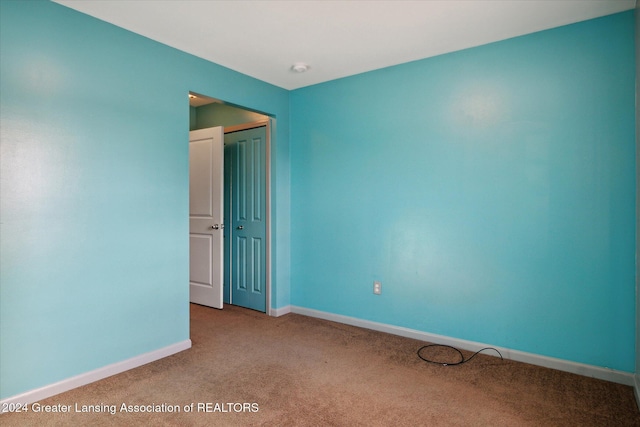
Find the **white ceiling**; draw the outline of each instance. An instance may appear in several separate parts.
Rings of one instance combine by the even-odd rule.
[[[59,3],[165,44],[285,89],[293,89],[360,73],[492,42],[635,8],[636,0],[452,0],[395,1],[335,0],[298,1],[262,0],[231,1],[224,0],[54,0]],[[308,63],[311,68],[305,73],[295,73],[290,67],[297,62]]]

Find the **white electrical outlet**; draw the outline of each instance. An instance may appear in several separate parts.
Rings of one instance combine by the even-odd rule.
[[[381,282],[379,281],[374,281],[373,288],[373,293],[377,295],[380,295],[381,293]]]

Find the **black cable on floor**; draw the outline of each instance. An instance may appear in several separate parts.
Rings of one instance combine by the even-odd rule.
[[[467,359],[465,360],[462,352],[458,349],[452,346],[440,344],[430,344],[422,347],[417,351],[418,356],[423,360],[430,363],[438,364],[444,366],[453,366],[462,364],[467,362],[474,358],[476,355],[485,350],[495,350],[503,361],[501,353],[497,349],[490,347],[480,349]],[[452,363],[441,362],[427,359],[421,355],[421,351],[426,348],[430,348],[431,347],[440,347],[449,348],[455,350],[459,355],[460,361]]]

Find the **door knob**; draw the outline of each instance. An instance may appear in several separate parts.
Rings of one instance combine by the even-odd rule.
[[[218,224],[215,224],[210,227],[210,228],[216,230],[220,228]]]
[[[245,228],[241,225],[237,227],[238,230],[242,230]]]

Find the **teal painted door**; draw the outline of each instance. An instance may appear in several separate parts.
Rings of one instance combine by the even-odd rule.
[[[265,312],[266,308],[266,126],[225,134],[225,177],[227,184],[225,188],[225,250],[228,255],[225,271],[224,298],[227,303]]]

